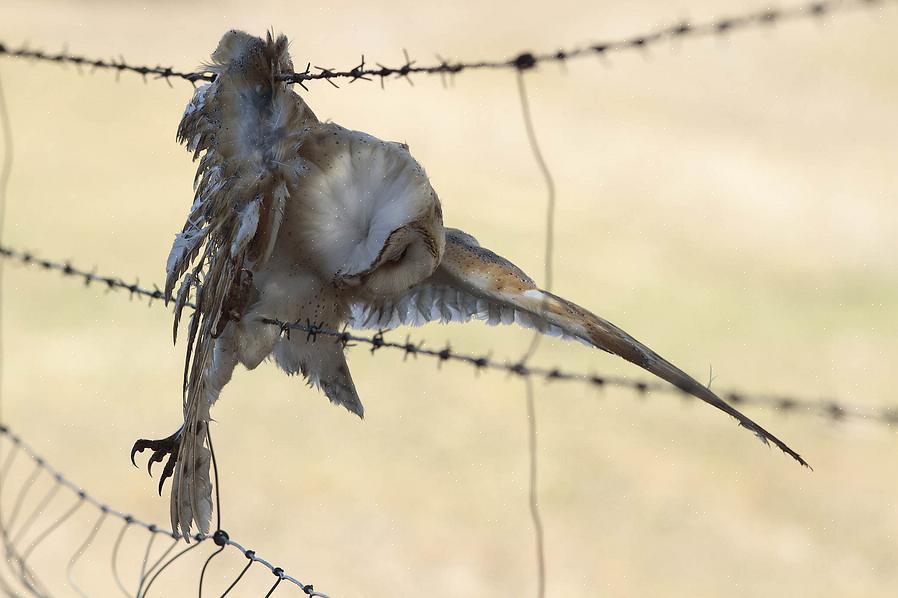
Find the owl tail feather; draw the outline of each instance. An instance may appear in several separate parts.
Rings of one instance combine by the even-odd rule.
[[[533,305],[536,300],[532,294],[529,298],[529,311],[538,313],[552,324],[561,328],[564,332],[600,349],[613,353],[659,377],[685,392],[694,396],[735,418],[741,426],[751,431],[765,444],[771,442],[802,465],[811,468],[800,455],[771,433],[724,401],[709,389],[620,328],[573,303],[546,291],[540,291],[539,306]]]
[[[212,485],[210,477],[211,459],[211,452],[208,447],[207,422],[203,421],[197,424],[193,430],[185,429],[173,478],[170,504],[171,528],[189,541],[191,536],[191,525],[195,524],[197,531],[204,535],[209,533],[212,511]]]

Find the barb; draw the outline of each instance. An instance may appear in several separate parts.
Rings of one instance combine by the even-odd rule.
[[[571,48],[539,53],[523,51],[510,58],[465,62],[444,60],[428,65],[419,65],[404,52],[405,62],[398,66],[386,66],[376,63],[376,68],[366,67],[364,57],[359,65],[343,70],[310,65],[303,71],[285,75],[282,80],[304,86],[304,82],[323,80],[335,86],[334,80],[346,79],[350,81],[379,79],[382,87],[385,80],[403,78],[412,83],[411,75],[438,75],[444,81],[464,71],[477,70],[528,70],[544,63],[564,64],[568,61],[589,57],[604,57],[610,54],[631,51],[642,51],[651,46],[680,39],[727,35],[737,31],[770,27],[781,23],[822,18],[831,14],[884,5],[895,0],[816,0],[784,8],[770,8],[698,23],[686,21],[645,33]],[[30,49],[26,46],[14,48],[0,41],[0,55],[85,67],[95,70],[111,70],[118,74],[125,72],[162,79],[170,83],[170,79],[182,79],[194,84],[199,81],[211,81],[214,77],[206,71],[192,72],[178,71],[171,67],[136,65],[126,62],[123,58],[108,60],[86,57],[65,52],[53,53]]]
[[[259,563],[283,581],[297,587],[307,595],[328,598],[326,594],[315,591],[311,584],[305,584],[231,539],[225,531],[219,530],[211,536],[197,534],[192,538],[196,542],[159,566],[178,543],[179,535],[115,509],[95,498],[71,481],[35,452],[31,446],[4,425],[0,424],[0,438],[6,437],[10,443],[9,454],[0,471],[0,478],[7,480],[16,455],[20,453],[28,457],[35,466],[19,490],[12,515],[6,520],[0,515],[0,534],[3,538],[7,556],[7,565],[19,569],[13,572],[31,594],[39,596],[48,595],[26,562],[35,549],[67,521],[84,505],[90,505],[100,513],[85,540],[80,544],[67,564],[67,576],[73,589],[82,596],[87,594],[74,582],[74,567],[90,546],[103,524],[110,518],[122,523],[114,544],[111,564],[116,584],[124,595],[145,597],[152,583],[166,567],[188,551],[198,547],[209,539],[218,547],[207,559],[205,564],[226,548],[239,550],[251,563]],[[34,523],[31,515],[11,539],[10,532],[30,491],[41,473],[49,475],[53,485],[33,512],[43,511],[60,488],[66,488],[74,494],[75,502],[59,517],[35,536],[21,554],[16,550],[15,544],[24,539],[26,529]],[[117,561],[119,550],[129,529],[138,529],[150,534],[140,567],[137,593],[133,595],[119,575]],[[174,540],[163,554],[147,569],[153,540],[158,534]],[[245,567],[229,589],[234,587],[249,567]],[[10,589],[6,595],[17,595]],[[150,579],[144,588],[146,578]]]
[[[285,322],[275,319],[264,319],[265,323],[279,327],[284,335],[296,329],[313,341],[320,335],[336,338],[345,346],[367,345],[372,353],[385,348],[413,356],[422,355],[436,360],[438,364],[448,361],[464,363],[478,371],[493,370],[520,377],[542,379],[547,382],[566,381],[582,383],[598,389],[616,387],[631,390],[641,397],[653,392],[678,395],[688,400],[692,396],[675,387],[659,381],[647,381],[622,377],[570,371],[554,367],[530,366],[517,361],[500,361],[492,358],[490,353],[478,355],[457,352],[450,347],[437,350],[424,347],[422,342],[415,343],[407,337],[404,341],[386,340],[386,331],[381,331],[370,337],[352,333],[347,330],[331,330],[313,323]],[[718,392],[719,396],[734,405],[768,407],[783,413],[818,415],[833,420],[857,419],[898,426],[898,406],[858,406],[831,399],[816,400],[780,394],[774,395],[752,394],[737,390]],[[131,297],[148,298],[150,305],[155,300],[164,298],[164,293],[156,287],[149,289],[113,276],[105,276],[73,266],[71,262],[60,262],[37,257],[33,252],[15,250],[0,244],[0,258],[4,258],[83,281],[86,286],[97,284],[110,291],[126,291]]]
[[[645,396],[651,392],[680,395],[684,400],[693,400],[691,395],[671,385],[661,382],[639,380],[615,376],[605,376],[568,371],[560,369],[526,365],[518,361],[497,361],[486,355],[480,356],[456,352],[448,347],[438,350],[430,349],[408,341],[401,342],[386,340],[384,330],[371,337],[354,334],[347,331],[332,331],[317,325],[298,322],[289,323],[274,319],[262,319],[266,323],[278,326],[285,335],[294,330],[317,336],[322,335],[337,338],[341,343],[368,345],[372,353],[383,348],[399,351],[412,356],[421,355],[435,359],[438,365],[447,361],[464,363],[478,371],[495,370],[523,378],[538,378],[547,382],[562,381],[580,382],[597,388],[616,387],[632,390],[640,396]],[[816,414],[833,420],[860,419],[898,426],[898,407],[883,407],[855,406],[831,400],[815,400],[779,395],[756,395],[735,391],[717,392],[722,398],[735,405],[752,405],[773,408],[783,413]]]

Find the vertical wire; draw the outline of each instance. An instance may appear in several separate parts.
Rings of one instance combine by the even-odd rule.
[[[277,580],[265,595],[265,597],[263,598],[268,598],[273,595],[275,591],[278,587],[283,579],[280,575]]]
[[[544,598],[546,590],[546,569],[544,532],[538,499],[538,483],[537,434],[535,404],[532,380],[525,379],[527,399],[526,403],[527,407],[529,462],[529,509],[534,531],[535,548],[537,561],[537,594],[538,598]]]
[[[124,524],[121,529],[115,541],[113,548],[111,559],[111,566],[114,579],[118,587],[126,597],[130,598],[130,594],[126,588],[118,572],[117,559],[119,550],[125,534],[131,525],[131,521],[125,520]]]
[[[202,540],[198,540],[176,554],[167,561],[156,571],[150,579],[141,597],[139,598],[145,598],[148,594],[151,587],[160,574],[173,563],[187,553],[202,545]]]
[[[24,540],[24,536],[44,511],[49,505],[61,487],[58,483],[54,483],[45,495],[38,503],[24,522],[14,534],[12,528],[10,531],[12,537],[11,541],[14,545]]]
[[[172,542],[168,547],[157,559],[153,564],[146,572],[144,577],[139,585],[136,598],[140,598],[143,595],[142,590],[144,590],[143,584],[146,582],[149,577],[159,566],[162,562],[180,542],[180,536],[174,536]]]
[[[11,544],[10,533],[15,523],[26,496],[42,471],[40,462],[35,462],[34,468],[19,491],[13,504],[13,509],[8,520],[4,523],[6,524],[2,532],[7,544]]]
[[[220,598],[225,598],[230,591],[238,584],[252,565],[254,561],[250,558],[247,563],[238,576],[226,589],[221,595]]]
[[[529,477],[529,492],[528,499],[530,515],[533,527],[535,548],[537,563],[537,598],[544,598],[546,589],[546,567],[544,531],[538,500],[538,452],[536,415],[534,391],[530,378],[525,378],[528,437]],[[556,194],[554,180],[540,149],[533,124],[523,69],[518,69],[516,73],[517,85],[525,127],[531,151],[545,181],[547,194],[544,266],[544,287],[546,291],[551,291],[553,284],[553,267]],[[531,358],[538,348],[542,337],[541,333],[537,329],[521,362],[522,364]]]
[[[5,209],[7,190],[13,163],[13,153],[14,149],[10,119],[6,103],[5,94],[2,83],[2,77],[0,77],[0,125],[2,125],[4,150],[2,166],[0,170],[0,243],[2,243],[5,220]],[[2,302],[4,269],[0,262],[0,424],[4,423],[3,408],[3,306]],[[0,512],[2,512],[2,498],[5,476],[1,476],[0,481]],[[0,518],[0,529],[6,537],[6,531],[2,524],[2,518]],[[0,443],[0,451],[2,451],[2,443]],[[4,579],[3,585],[7,584]]]
[[[0,125],[2,125],[3,133],[4,159],[0,171],[0,243],[2,243],[5,220],[5,209],[7,190],[12,170],[14,149],[11,124],[1,77],[0,78]],[[3,325],[2,311],[3,279],[3,264],[0,262],[0,422],[4,421],[2,408],[3,402]]]
[[[539,143],[535,133],[523,71],[517,70],[517,82],[523,118],[530,147],[534,158],[544,179],[547,191],[545,242],[545,253],[544,288],[550,291],[553,287],[554,230],[555,226],[556,191],[553,177],[539,147]],[[535,338],[539,338],[538,334]]]
[[[70,586],[83,598],[87,598],[87,594],[82,591],[75,580],[74,573],[74,568],[78,561],[91,545],[95,537],[99,531],[107,516],[107,511],[101,511],[101,514],[82,544],[78,547],[67,564],[66,569],[67,580]]]
[[[74,514],[81,506],[84,502],[84,498],[79,498],[63,515],[56,520],[47,528],[35,537],[22,555],[23,560],[27,559],[36,548],[40,544]]]
[[[198,587],[198,598],[202,598],[203,584],[206,571],[211,561],[222,552],[225,548],[227,544],[222,544],[219,548],[209,555],[201,569],[201,573],[199,578]]]
[[[152,548],[156,538],[156,534],[151,530],[149,539],[148,539],[141,565],[138,581],[138,587],[135,596],[138,596],[146,578],[147,572],[147,566]]]

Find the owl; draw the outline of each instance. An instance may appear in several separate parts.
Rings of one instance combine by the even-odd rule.
[[[569,301],[542,289],[510,261],[481,246],[471,234],[444,226],[441,203],[425,172],[405,146],[320,120],[283,77],[293,71],[286,37],[268,34],[266,40],[232,30],[224,35],[207,66],[215,80],[196,89],[181,119],[177,137],[198,160],[194,199],[182,231],[176,235],[166,266],[165,294],[174,302],[174,337],[185,306],[196,304],[187,326],[182,428],[164,440],[137,440],[130,455],[151,449],[148,466],[167,460],[158,487],[172,477],[170,509],[173,530],[188,539],[193,528],[208,534],[212,511],[208,427],[211,409],[238,363],[251,370],[270,358],[287,374],[300,374],[333,402],[362,418],[363,408],[338,338],[287,336],[265,320],[308,321],[333,330],[344,326],[379,329],[432,322],[466,322],[474,318],[493,324],[514,324],[583,343],[617,355],[727,413],[765,442],[771,442],[803,464],[801,457],[788,446],[625,331]]]

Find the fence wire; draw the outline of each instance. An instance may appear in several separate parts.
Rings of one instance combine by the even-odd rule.
[[[76,512],[88,510],[94,513],[93,524],[81,542],[72,548],[66,567],[66,576],[69,588],[82,597],[88,595],[79,581],[79,565],[88,561],[84,556],[92,548],[101,529],[117,530],[108,562],[116,585],[125,596],[146,598],[161,574],[174,563],[196,550],[194,559],[211,550],[203,564],[197,584],[197,594],[202,597],[204,576],[213,559],[227,549],[238,551],[248,560],[220,596],[224,597],[240,584],[246,585],[245,575],[254,565],[268,570],[275,577],[264,596],[271,596],[282,583],[296,587],[308,596],[328,598],[326,594],[315,590],[312,584],[305,584],[233,539],[222,529],[211,535],[194,534],[191,544],[183,547],[180,535],[116,509],[96,498],[71,481],[35,452],[31,446],[4,425],[0,425],[0,443],[4,444],[5,456],[0,467],[0,490],[14,494],[11,511],[0,510],[0,534],[6,559],[6,571],[0,574],[0,591],[7,596],[20,596],[7,576],[21,584],[26,594],[43,597],[52,595],[40,578],[35,563],[37,550],[54,534],[58,536],[66,525],[74,526]],[[131,530],[139,532],[143,542],[143,557],[136,571],[138,580],[130,586],[123,579],[118,567],[119,555],[128,537]],[[21,484],[10,486],[18,455],[25,456],[24,472],[20,472]],[[61,515],[55,518],[47,517],[53,502],[65,504]],[[49,487],[39,491],[39,482],[42,476],[49,479]],[[70,496],[56,500],[62,490],[66,490]],[[30,511],[24,508],[27,503],[35,505]],[[165,546],[155,547],[157,542],[166,542]],[[95,556],[90,562],[104,562]]]
[[[0,463],[0,532],[7,568],[0,570],[0,593],[9,596],[51,596],[48,586],[41,579],[35,555],[47,539],[73,526],[78,514],[90,509],[96,517],[66,563],[67,586],[81,597],[87,595],[78,582],[78,569],[87,566],[86,553],[99,551],[94,545],[101,530],[116,531],[108,562],[116,587],[126,596],[147,597],[152,588],[159,592],[157,580],[171,565],[182,559],[202,559],[195,591],[202,598],[206,574],[214,560],[226,550],[238,550],[247,560],[220,596],[224,598],[240,585],[248,585],[246,575],[255,564],[275,576],[264,596],[272,596],[284,581],[308,595],[327,597],[231,539],[223,529],[209,535],[196,534],[188,546],[180,546],[178,535],[113,508],[88,494],[41,458],[23,440],[0,423],[0,451],[5,440],[8,449]],[[831,0],[810,2],[787,8],[770,8],[700,23],[685,21],[644,34],[578,47],[540,53],[524,51],[509,59],[462,62],[444,60],[421,66],[404,51],[404,62],[398,66],[367,66],[363,55],[359,64],[345,70],[307,65],[304,71],[283,76],[285,81],[306,87],[305,82],[323,80],[337,87],[337,81],[379,80],[382,88],[386,80],[404,78],[411,84],[413,75],[439,75],[444,83],[467,70],[517,70],[519,84],[523,87],[523,73],[543,64],[564,64],[570,60],[629,51],[642,51],[659,44],[688,38],[726,35],[736,31],[769,27],[783,22],[819,19],[836,12],[887,5],[895,0]],[[330,329],[313,322],[288,322],[268,318],[265,323],[279,327],[283,335],[304,334],[310,342],[322,335],[336,338],[345,346],[362,345],[374,353],[385,348],[403,353],[405,358],[423,356],[440,365],[450,360],[471,366],[475,371],[496,370],[527,382],[531,461],[530,503],[536,529],[541,530],[536,499],[535,438],[532,380],[579,382],[597,388],[615,387],[630,390],[643,397],[650,392],[676,394],[691,400],[691,395],[665,383],[528,365],[536,344],[519,360],[495,360],[490,353],[480,355],[458,352],[448,345],[440,349],[425,348],[423,341],[387,339],[385,329],[371,336]],[[813,400],[785,395],[762,395],[733,390],[718,394],[732,404],[772,408],[779,412],[817,415],[831,420],[860,419],[890,426],[898,424],[898,406],[859,406],[836,400]],[[107,60],[71,54],[64,50],[55,54],[22,46],[15,49],[0,41],[0,55],[73,66],[81,72],[103,70],[141,75],[145,79],[184,80],[194,84],[214,80],[212,73],[180,71],[170,67],[131,64],[122,57]],[[166,299],[164,292],[154,285],[150,288],[115,277],[77,268],[69,262],[54,261],[0,245],[0,257],[81,280],[85,286],[99,286],[153,302]],[[142,537],[142,555],[135,585],[126,583],[119,569],[120,554],[135,534],[136,529]],[[551,279],[552,195],[550,191],[547,231],[547,280]],[[9,484],[19,454],[25,456],[31,467],[19,474],[21,484]],[[541,536],[538,532],[539,596],[545,591]],[[47,518],[51,506],[62,501],[63,490],[71,494],[58,518]],[[2,500],[7,489],[13,493],[11,504]],[[50,479],[46,490],[38,489],[42,478]],[[533,142],[532,125],[527,115],[528,134]],[[526,114],[526,95],[521,86],[522,101]]]
[[[781,8],[767,8],[757,11],[695,23],[684,21],[645,33],[564,49],[546,52],[522,51],[510,58],[464,62],[447,60],[437,57],[438,62],[421,66],[404,51],[404,63],[397,66],[386,66],[377,62],[375,67],[367,66],[364,55],[358,65],[348,69],[314,66],[309,61],[304,71],[285,75],[284,80],[305,87],[305,82],[323,80],[337,87],[337,80],[349,81],[379,79],[382,87],[385,80],[403,78],[412,83],[411,75],[439,75],[444,81],[464,71],[479,70],[528,70],[544,63],[563,64],[571,60],[589,57],[604,57],[614,53],[629,51],[641,51],[664,42],[672,42],[680,39],[727,35],[737,31],[771,27],[781,23],[805,20],[819,20],[829,15],[846,11],[895,4],[896,0],[818,0]],[[185,80],[195,85],[199,81],[210,81],[214,78],[211,73],[203,71],[190,72],[177,70],[170,66],[154,66],[131,64],[122,57],[107,59],[71,54],[66,50],[55,53],[30,48],[26,45],[14,47],[0,40],[0,55],[73,66],[81,70],[107,70],[115,72],[117,76],[124,72],[164,80],[170,83],[172,79]]]
[[[368,348],[371,354],[383,349],[402,352],[406,358],[422,356],[434,360],[438,366],[446,362],[458,362],[469,366],[478,371],[493,370],[517,377],[541,379],[547,382],[564,381],[581,383],[598,389],[614,387],[630,390],[642,397],[652,392],[680,395],[684,400],[691,400],[691,395],[663,382],[571,371],[556,367],[532,366],[521,360],[498,360],[491,357],[491,353],[479,355],[455,351],[449,344],[440,349],[425,347],[423,341],[414,341],[408,336],[403,340],[394,340],[387,338],[389,331],[383,329],[370,337],[347,330],[333,330],[312,322],[286,322],[275,319],[265,319],[266,323],[279,327],[283,334],[301,333],[312,341],[321,336],[334,337],[346,346],[362,345]],[[817,415],[833,420],[857,419],[891,426],[898,425],[898,406],[863,406],[833,399],[811,399],[783,394],[769,395],[752,393],[741,390],[730,390],[717,393],[725,400],[735,405],[773,408],[776,412]],[[58,272],[64,277],[77,279],[83,282],[85,287],[98,286],[109,291],[124,291],[132,298],[146,298],[149,304],[165,299],[164,293],[155,285],[149,288],[141,286],[138,279],[131,284],[120,278],[78,268],[68,261],[55,261],[39,257],[34,252],[17,250],[0,244],[0,258],[10,260],[48,272]]]

